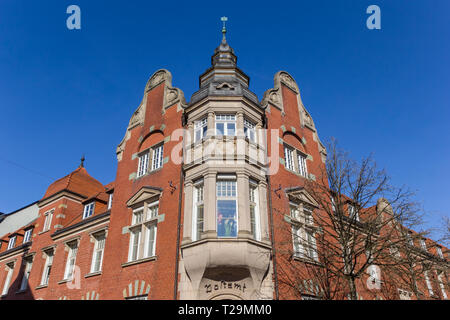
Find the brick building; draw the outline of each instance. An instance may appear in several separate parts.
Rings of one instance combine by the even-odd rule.
[[[180,89],[172,87],[170,72],[163,69],[156,71],[146,84],[142,101],[132,115],[123,139],[117,148],[118,167],[115,181],[104,185],[91,176],[84,167],[83,161],[77,169],[51,184],[37,203],[38,212],[35,218],[0,236],[0,281],[1,299],[272,299],[320,298],[320,291],[312,279],[303,279],[304,286],[299,297],[283,288],[279,278],[280,263],[296,264],[308,257],[315,263],[314,250],[299,259],[283,260],[275,250],[282,235],[274,226],[283,224],[294,225],[289,219],[293,204],[302,215],[318,205],[303,187],[306,181],[315,181],[323,170],[327,154],[311,116],[302,103],[298,84],[287,72],[281,71],[274,76],[274,87],[265,93],[261,102],[249,88],[249,77],[237,67],[237,57],[227,42],[224,33],[222,41],[211,58],[211,66],[199,77],[199,89],[187,103]],[[434,251],[427,252],[426,246],[417,254],[425,254],[439,265],[439,271],[430,275],[422,285],[425,298],[447,298],[448,287],[446,249],[424,239]],[[362,279],[357,291],[362,299],[378,298],[365,293]],[[396,287],[400,299],[414,298],[408,290]],[[288,246],[296,253],[297,244],[292,238]],[[311,232],[311,244],[316,235]]]

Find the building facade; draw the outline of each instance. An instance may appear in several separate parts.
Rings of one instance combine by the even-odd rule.
[[[313,281],[304,278],[304,289],[298,297],[288,290],[282,290],[280,271],[286,263],[297,264],[301,258],[286,262],[280,258],[277,265],[277,244],[284,237],[274,226],[293,223],[288,219],[294,202],[301,215],[312,213],[317,204],[303,188],[305,181],[314,181],[324,171],[327,154],[311,116],[302,103],[299,87],[291,75],[281,70],[275,75],[273,88],[266,91],[261,102],[249,88],[250,78],[237,67],[237,57],[227,42],[224,33],[222,42],[211,57],[211,66],[199,77],[199,89],[187,103],[182,91],[172,86],[172,74],[164,69],[156,71],[147,82],[141,104],[133,113],[123,139],[116,149],[118,163],[116,179],[105,186],[88,174],[82,163],[75,171],[51,184],[38,204],[37,217],[0,238],[0,281],[1,299],[87,299],[281,299],[320,298],[320,293]],[[432,252],[444,266],[433,283],[434,292],[439,292],[441,298],[447,298],[446,250],[443,246],[440,252]],[[411,298],[409,291],[399,288],[397,298]],[[288,246],[294,251],[299,244],[290,238]],[[314,243],[315,232],[304,234]],[[364,294],[361,287],[361,299],[375,298]],[[313,250],[306,255],[315,263]]]

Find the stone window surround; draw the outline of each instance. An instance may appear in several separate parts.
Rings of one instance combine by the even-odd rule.
[[[250,208],[248,200],[249,194],[249,180],[257,181],[258,185],[260,225],[261,242],[268,242],[268,227],[267,204],[264,200],[267,192],[267,184],[264,179],[255,177],[252,173],[246,170],[237,170],[234,168],[229,168],[221,170],[210,170],[207,166],[205,169],[195,175],[186,178],[185,183],[185,193],[186,203],[193,204],[194,183],[203,176],[204,192],[204,231],[201,236],[201,240],[209,238],[218,240],[216,226],[216,183],[218,174],[236,173],[237,197],[238,226],[237,239],[253,239],[250,220]],[[183,241],[184,244],[192,242],[192,227],[193,205],[186,205],[184,212],[184,221],[183,232],[184,236]]]
[[[226,110],[219,108],[210,107],[203,109],[201,113],[196,114],[190,118],[187,125],[190,136],[186,138],[188,148],[201,143],[205,140],[216,137],[215,130],[215,116],[222,114],[232,114],[236,115],[236,136],[219,136],[222,138],[243,138],[250,143],[255,144],[259,141],[258,129],[262,128],[261,120],[255,114],[248,112],[244,109]],[[207,119],[207,130],[205,135],[199,141],[195,141],[194,137],[195,131],[195,122],[200,121],[206,117]],[[254,124],[255,124],[255,142],[250,141],[244,134],[244,118]]]
[[[307,162],[308,158],[308,154],[305,153],[285,142],[283,142],[283,159],[285,160],[284,155],[285,155],[285,149],[286,147],[292,150],[293,154],[293,158],[294,170],[287,168],[286,163],[284,160],[284,167],[287,171],[292,172],[299,176],[304,178],[308,178],[309,175]],[[299,163],[298,164],[299,159],[298,159],[300,155],[304,157],[305,159],[305,167],[306,165],[305,171],[306,171],[304,176],[300,174]]]
[[[136,179],[139,179],[162,169],[164,165],[164,148],[165,140],[158,142],[147,148],[137,153],[138,162],[138,166],[136,172]],[[156,149],[160,147],[163,147],[163,152],[161,156],[161,166],[158,167],[152,170],[152,163],[155,150]],[[138,176],[139,170],[140,160],[141,156],[146,155],[144,154],[148,153],[147,167],[145,171],[142,175]]]

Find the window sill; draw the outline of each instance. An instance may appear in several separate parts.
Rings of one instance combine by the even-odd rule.
[[[64,279],[60,281],[59,280],[58,284],[61,284],[69,282],[73,280],[74,279]]]
[[[156,255],[151,257],[145,258],[137,260],[131,261],[124,263],[121,265],[123,269],[124,268],[133,265],[144,263],[149,261],[153,261],[157,259]]]
[[[16,291],[15,295],[16,294],[22,294],[27,292],[27,289],[23,289],[23,290]]]
[[[48,284],[43,284],[45,285],[40,285],[34,289],[36,289],[36,290],[44,288],[47,288],[48,286]]]
[[[156,169],[149,171],[143,175],[135,178],[134,181],[136,181],[151,175],[156,173],[163,169],[163,164],[162,166]]]
[[[311,264],[319,266],[322,266],[322,264],[318,261],[311,258],[306,257],[302,257],[294,255],[293,256],[293,260],[297,261]]]
[[[102,271],[97,271],[99,272],[95,272],[87,274],[83,277],[87,278],[97,276],[102,274]]]
[[[44,230],[38,233],[38,235],[40,235],[50,231],[50,229],[46,230]]]

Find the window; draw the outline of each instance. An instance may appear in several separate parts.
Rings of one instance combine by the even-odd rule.
[[[298,209],[298,205],[293,203],[290,203],[290,214],[293,219],[299,220],[300,218],[300,214]]]
[[[193,215],[192,224],[193,228],[192,233],[192,241],[196,241],[201,239],[201,233],[203,232],[204,214],[204,187],[203,180],[202,180],[194,184],[193,205]]]
[[[159,202],[157,201],[147,205],[147,215],[145,218],[144,207],[137,209],[133,212],[132,225],[130,228],[130,241],[128,261],[133,261],[146,258],[151,257],[156,255],[156,236],[157,232],[158,210]]]
[[[221,136],[235,136],[236,130],[236,116],[234,115],[216,115],[215,122],[216,120],[216,135]]]
[[[16,240],[16,236],[14,236],[10,238],[8,245],[7,250],[11,249],[15,247]]]
[[[217,208],[217,233],[218,237],[237,237],[237,199],[236,180],[231,180],[232,178],[228,177],[229,180],[218,180],[216,184]]]
[[[424,239],[420,239],[420,243],[421,247],[424,251],[427,251],[426,243]]]
[[[163,161],[163,145],[159,145],[152,150],[152,171],[162,167]]]
[[[301,230],[299,226],[292,226],[293,244],[293,252],[294,256],[299,257],[303,257],[304,253],[304,249],[302,244],[303,242],[301,238]]]
[[[29,258],[25,260],[25,267],[19,291],[24,291],[27,289],[28,285],[28,281],[31,271],[32,264],[32,260],[33,259]]]
[[[110,193],[109,195],[108,204],[108,210],[110,210],[112,206],[113,194],[114,193]]]
[[[444,259],[443,253],[441,247],[437,247],[437,250],[436,248],[439,257],[442,259]]]
[[[337,209],[336,208],[336,204],[335,200],[333,196],[331,196],[331,204],[332,212],[335,213],[336,213]]]
[[[139,155],[139,160],[137,177],[140,177],[146,174],[148,169],[148,164],[149,154],[148,152],[144,154],[140,156]]]
[[[312,231],[306,231],[307,247],[306,253],[308,258],[315,260],[318,260],[318,256],[317,252],[316,241],[314,234]]]
[[[48,285],[50,275],[53,261],[53,256],[54,254],[53,249],[52,249],[45,252],[46,256],[46,261],[44,267],[43,273],[41,281],[41,285]]]
[[[44,212],[45,219],[43,229],[42,231],[46,231],[50,229],[53,214],[53,210],[52,210],[45,213]]]
[[[413,241],[411,232],[408,232],[406,236],[407,238],[408,244],[412,246],[414,246],[414,241]]]
[[[201,140],[206,136],[207,128],[207,119],[206,117],[201,120],[194,123],[194,142],[200,141]]]
[[[306,157],[302,154],[298,153],[298,160],[299,172],[301,176],[306,177],[307,173],[306,161]]]
[[[93,236],[95,241],[93,254],[91,266],[91,273],[100,272],[102,268],[102,263],[105,244],[106,235],[105,232],[101,232]]]
[[[9,290],[13,273],[14,267],[14,263],[10,263],[6,265],[8,270],[7,273],[7,274],[3,288],[2,293],[2,295],[7,295]]]
[[[313,225],[314,223],[313,216],[313,212],[311,208],[307,206],[304,205],[303,208],[303,210],[305,222],[306,225]]]
[[[29,229],[25,231],[23,243],[26,243],[32,240],[31,239],[33,229]]]
[[[261,240],[260,224],[259,207],[258,203],[259,203],[258,189],[257,182],[250,180],[249,185],[249,197],[250,211],[250,215],[251,229],[253,237],[256,240]]]
[[[354,207],[356,206],[352,205],[349,204],[348,208],[349,212],[349,216],[351,220],[356,219],[354,220],[359,221],[359,217],[358,210]]]
[[[85,205],[83,215],[83,219],[85,219],[93,215],[94,211],[95,202],[88,203],[90,204]]]
[[[442,295],[444,299],[448,299],[448,298],[443,281],[443,277],[444,273],[442,272],[441,271],[438,275],[438,281],[440,289],[441,289]]]
[[[434,294],[431,282],[429,278],[428,270],[427,272],[426,270],[424,273],[426,283],[430,296],[433,296]]]
[[[293,157],[294,151],[289,147],[285,146],[285,150],[284,148],[285,154],[285,165],[287,169],[294,171],[294,155]]]
[[[254,142],[256,141],[255,124],[245,119],[244,120],[244,131],[245,137],[246,137],[250,140],[248,141]]]
[[[73,277],[77,252],[78,248],[78,240],[76,240],[67,244],[67,245],[69,249],[65,270],[64,277],[65,280],[71,280]]]

